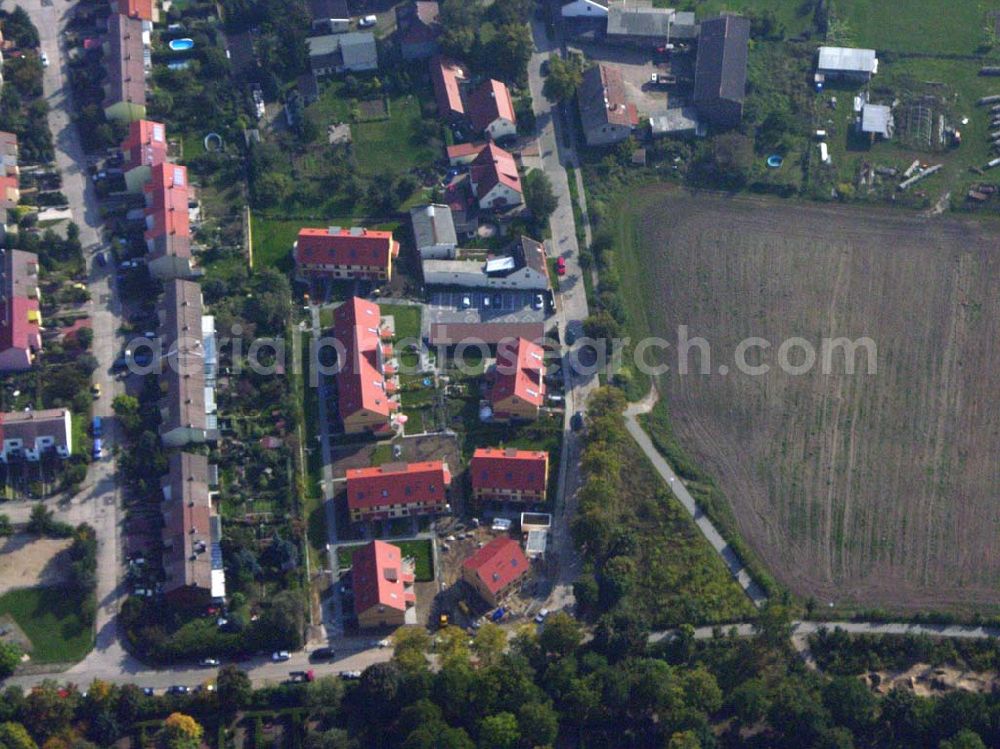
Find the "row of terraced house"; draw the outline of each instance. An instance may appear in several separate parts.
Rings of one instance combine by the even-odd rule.
[[[179,603],[198,604],[225,597],[225,581],[221,551],[221,524],[214,487],[216,471],[204,456],[186,450],[191,446],[218,440],[215,394],[217,363],[214,317],[205,313],[193,251],[189,207],[193,198],[186,167],[170,162],[166,125],[146,119],[146,76],[151,66],[150,50],[153,26],[160,18],[155,0],[117,0],[109,17],[105,53],[107,72],[104,107],[107,118],[128,123],[128,134],[121,145],[126,190],[144,195],[145,261],[151,275],[165,283],[158,310],[161,334],[159,339],[160,435],[163,446],[171,450],[167,473],[162,479],[162,555],[165,578],[163,590],[168,599]]]

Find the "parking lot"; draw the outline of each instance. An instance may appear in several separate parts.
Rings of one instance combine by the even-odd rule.
[[[432,294],[428,310],[430,323],[543,323],[547,313],[547,294],[542,294],[543,302],[541,309],[535,309],[538,292],[517,290],[487,291],[469,291],[436,292]]]

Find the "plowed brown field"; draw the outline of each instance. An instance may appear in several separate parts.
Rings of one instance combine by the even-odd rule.
[[[672,371],[662,378],[676,432],[685,449],[716,478],[732,505],[741,532],[781,581],[797,593],[840,604],[918,609],[1000,605],[1000,227],[944,217],[925,219],[909,213],[691,194],[660,186],[642,189],[624,201],[623,288],[632,288],[630,310],[643,328],[674,343],[678,324],[711,343],[711,375],[678,375],[676,349],[671,353]],[[877,345],[877,373],[869,375],[860,355],[857,374],[844,375],[843,356],[834,356],[834,373],[785,374],[777,367],[779,343],[792,336],[803,336],[819,351],[821,338],[869,336]],[[747,359],[772,365],[769,374],[753,376],[736,371],[734,351],[741,340],[751,336],[766,338],[772,347]],[[698,354],[688,357],[697,372]]]

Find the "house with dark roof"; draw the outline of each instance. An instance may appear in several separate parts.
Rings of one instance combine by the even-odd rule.
[[[336,376],[338,410],[345,434],[391,433],[392,417],[400,404],[393,396],[398,387],[398,380],[394,377],[397,367],[392,357],[391,332],[383,326],[378,305],[356,296],[334,310],[333,336],[341,345],[344,359],[338,362]]]
[[[162,356],[160,374],[160,387],[163,394],[160,403],[161,423],[158,430],[164,447],[173,447],[217,441],[218,435],[215,396],[215,380],[217,365],[214,323],[214,318],[203,314],[201,287],[193,281],[176,279],[165,284],[164,293],[160,306]]]
[[[6,464],[18,461],[38,462],[45,454],[52,454],[62,459],[69,458],[72,453],[72,435],[71,412],[65,408],[0,413],[0,462]]]
[[[206,456],[185,452],[175,452],[168,458],[168,472],[161,480],[162,501],[160,509],[163,520],[162,536],[164,580],[162,588],[169,602],[180,605],[203,605],[223,599],[226,595],[225,576],[221,546],[221,521],[210,490],[215,472],[211,470]]]
[[[748,46],[750,31],[750,20],[741,16],[726,15],[701,22],[696,59],[693,103],[700,119],[720,129],[736,128],[741,122],[746,91]]]
[[[144,118],[146,113],[146,98],[145,75],[150,66],[149,51],[149,31],[144,27],[145,21],[112,12],[108,18],[108,33],[104,57],[107,76],[104,88],[104,109],[106,117],[110,120],[126,122]]]
[[[544,358],[545,352],[542,346],[524,338],[519,338],[512,342],[502,342],[498,347],[496,361],[492,374],[492,387],[489,398],[494,421],[529,421],[537,419],[544,401],[546,390],[544,379],[545,363]]]
[[[470,174],[473,192],[481,210],[504,210],[523,203],[523,190],[515,159],[509,152],[490,142],[471,163]]]
[[[394,627],[417,623],[415,605],[416,600],[414,588],[415,577],[413,560],[403,557],[401,549],[396,545],[378,540],[374,540],[354,551],[352,556],[351,573],[354,606],[359,628]]]
[[[607,17],[606,38],[608,42],[650,47],[660,46],[674,40],[692,39],[698,35],[694,12],[679,12],[671,8],[653,7],[651,0],[626,0],[610,4]]]
[[[497,606],[506,596],[522,584],[523,580],[530,572],[530,564],[518,542],[508,537],[497,537],[481,548],[463,562],[462,569],[462,579],[474,589],[486,603],[493,607]]]
[[[416,249],[421,259],[436,258],[452,258],[456,257],[457,237],[453,217],[448,205],[430,204],[416,207],[410,209],[410,215]]]
[[[465,109],[474,130],[490,140],[497,140],[516,136],[516,116],[512,99],[506,84],[493,78],[485,81],[467,97]]]
[[[476,501],[531,503],[541,503],[545,502],[549,471],[548,453],[544,451],[492,448],[486,447],[475,450],[469,466],[469,474],[473,496]]]
[[[545,249],[542,243],[522,235],[507,246],[505,252],[486,259],[462,258],[442,260],[428,259],[421,262],[425,284],[490,289],[514,289],[545,292],[550,286]]]
[[[38,285],[39,262],[36,254],[19,250],[1,250],[0,265],[0,362],[0,371],[8,372],[29,370],[33,364],[36,356],[42,350],[40,300]]]
[[[201,275],[201,270],[195,267],[191,246],[191,235],[188,205],[190,196],[186,167],[163,161],[150,168],[150,179],[143,187],[146,200],[145,218],[146,228],[144,235],[147,247],[147,264],[150,274],[160,279],[192,278]]]
[[[346,481],[348,505],[352,521],[381,520],[392,518],[438,514],[450,511],[448,499],[448,489],[451,483],[451,474],[447,463],[439,460],[416,463],[391,463],[369,468],[351,468],[346,470]]]
[[[449,58],[436,56],[429,61],[429,69],[439,116],[452,123],[465,117],[465,105],[462,92],[462,87],[470,78],[469,72],[465,66],[458,62]]]
[[[587,144],[591,146],[602,146],[615,144],[627,139],[638,124],[638,113],[635,105],[628,101],[623,76],[620,68],[611,65],[599,64],[584,71],[582,81],[577,96],[582,124]]]
[[[403,59],[409,61],[425,59],[438,53],[439,46],[438,41],[441,31],[439,19],[439,3],[434,0],[412,0],[396,6],[397,33],[396,37]]]
[[[166,161],[168,149],[164,124],[143,119],[129,122],[129,131],[121,146],[123,158],[123,171],[128,192],[143,192],[143,186],[150,180],[152,168]]]
[[[371,31],[355,31],[350,32],[311,37],[306,39],[311,69],[315,76],[320,77],[340,74],[347,72],[360,72],[377,70],[379,66],[376,39]]]
[[[302,228],[292,248],[298,276],[306,280],[320,279],[386,281],[391,279],[393,271],[393,262],[399,254],[399,244],[393,237],[392,232],[371,230],[359,227],[346,228],[331,226],[326,229],[314,228]]]
[[[347,0],[308,0],[308,7],[312,21],[312,30],[321,34],[334,34],[348,32],[350,28],[351,16]]]

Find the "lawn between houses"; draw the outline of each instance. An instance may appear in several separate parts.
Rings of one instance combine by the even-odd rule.
[[[430,539],[423,539],[397,541],[386,537],[385,541],[399,547],[404,557],[410,557],[414,559],[414,572],[416,582],[427,582],[434,580],[433,555]],[[342,571],[352,567],[352,558],[353,552],[363,547],[364,544],[337,547],[337,553],[338,562]]]
[[[0,615],[10,615],[32,643],[31,663],[71,663],[81,660],[92,648],[94,641],[94,628],[81,622],[80,615],[83,602],[79,594],[67,588],[54,586],[17,589],[0,596]]]

